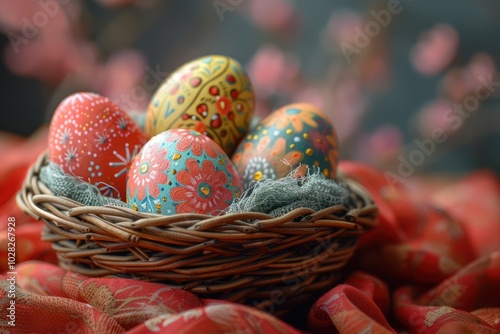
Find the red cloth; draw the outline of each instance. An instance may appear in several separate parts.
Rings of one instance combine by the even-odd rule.
[[[345,270],[346,279],[319,298],[310,309],[299,310],[295,316],[304,327],[299,329],[271,315],[253,308],[232,303],[199,298],[188,292],[163,285],[120,278],[90,278],[60,269],[49,244],[39,241],[42,224],[21,213],[15,204],[14,197],[29,166],[46,146],[46,131],[41,131],[35,138],[28,140],[0,135],[0,147],[4,155],[0,167],[0,258],[0,278],[0,327],[13,333],[223,333],[397,333],[500,333],[500,191],[497,178],[488,172],[478,172],[437,191],[414,191],[390,182],[384,173],[359,163],[343,162],[339,168],[365,186],[374,198],[380,210],[379,226],[362,237],[356,254]],[[5,320],[9,314],[10,275],[6,260],[8,244],[7,223],[9,216],[16,219],[16,295],[15,327],[9,327]]]

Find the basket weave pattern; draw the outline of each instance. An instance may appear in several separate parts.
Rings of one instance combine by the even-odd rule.
[[[263,213],[247,212],[216,217],[197,214],[178,214],[170,216],[142,213],[127,208],[86,206],[69,199],[56,197],[39,179],[40,170],[47,162],[47,155],[43,154],[29,171],[23,186],[17,197],[17,204],[28,214],[46,224],[41,239],[51,242],[62,268],[90,276],[114,275],[152,281],[158,281],[185,289],[204,297],[221,298],[258,307],[269,301],[271,293],[278,288],[281,297],[289,300],[331,287],[339,278],[339,272],[351,257],[362,233],[375,225],[377,209],[367,192],[355,182],[343,176],[338,176],[349,188],[353,205],[348,208],[338,205],[316,212],[307,208],[299,208],[281,217],[275,218]],[[292,305],[287,302],[283,306]]]

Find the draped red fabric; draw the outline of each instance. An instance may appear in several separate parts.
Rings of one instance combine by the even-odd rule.
[[[407,184],[398,183],[386,173],[356,162],[342,162],[339,169],[359,182],[371,193],[380,209],[379,225],[363,236],[356,254],[345,269],[342,282],[308,304],[295,310],[293,318],[279,319],[271,314],[247,306],[221,301],[200,298],[188,292],[162,284],[119,278],[92,278],[66,271],[58,267],[56,258],[49,244],[39,240],[43,223],[32,219],[17,208],[14,198],[29,167],[46,147],[46,129],[27,141],[13,136],[0,136],[3,158],[0,164],[0,295],[0,328],[3,333],[313,333],[500,333],[500,189],[498,179],[488,172],[479,171],[439,188],[427,187],[412,188]],[[16,263],[14,272],[7,264],[9,241],[8,220],[15,220]],[[11,321],[12,310],[9,293],[15,296],[15,327]]]

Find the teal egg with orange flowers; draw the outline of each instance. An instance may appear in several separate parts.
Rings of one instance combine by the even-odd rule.
[[[127,184],[127,204],[136,211],[169,215],[181,213],[194,213],[215,215],[227,208],[234,199],[240,196],[242,190],[241,179],[234,165],[224,151],[211,139],[194,130],[182,129],[172,129],[156,135],[147,142],[135,158],[128,173]]]
[[[304,103],[295,103],[283,107],[273,112],[258,123],[256,127],[248,133],[246,137],[239,145],[231,159],[242,178],[244,189],[248,188],[252,182],[264,179],[278,179],[289,174],[292,170],[296,170],[296,176],[302,176],[307,174],[308,167],[319,169],[326,177],[335,179],[338,160],[338,141],[336,132],[328,116],[312,104]]]

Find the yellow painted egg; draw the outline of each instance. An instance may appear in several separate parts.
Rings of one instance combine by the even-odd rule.
[[[299,167],[297,176],[306,175],[308,166],[318,168],[326,177],[335,178],[338,160],[338,142],[335,130],[327,116],[314,105],[305,103],[295,103],[283,107],[275,111],[265,118],[252,130],[248,134],[240,144],[232,157],[233,162],[242,178],[245,190],[254,181],[265,179],[277,179],[288,175],[292,169]]]
[[[196,130],[212,139],[228,154],[232,153],[247,131],[254,112],[254,95],[251,83],[243,67],[235,60],[226,56],[212,55],[197,59],[183,65],[170,75],[162,84],[152,98],[148,107],[145,126],[147,135],[151,137],[169,129],[181,128]]]

